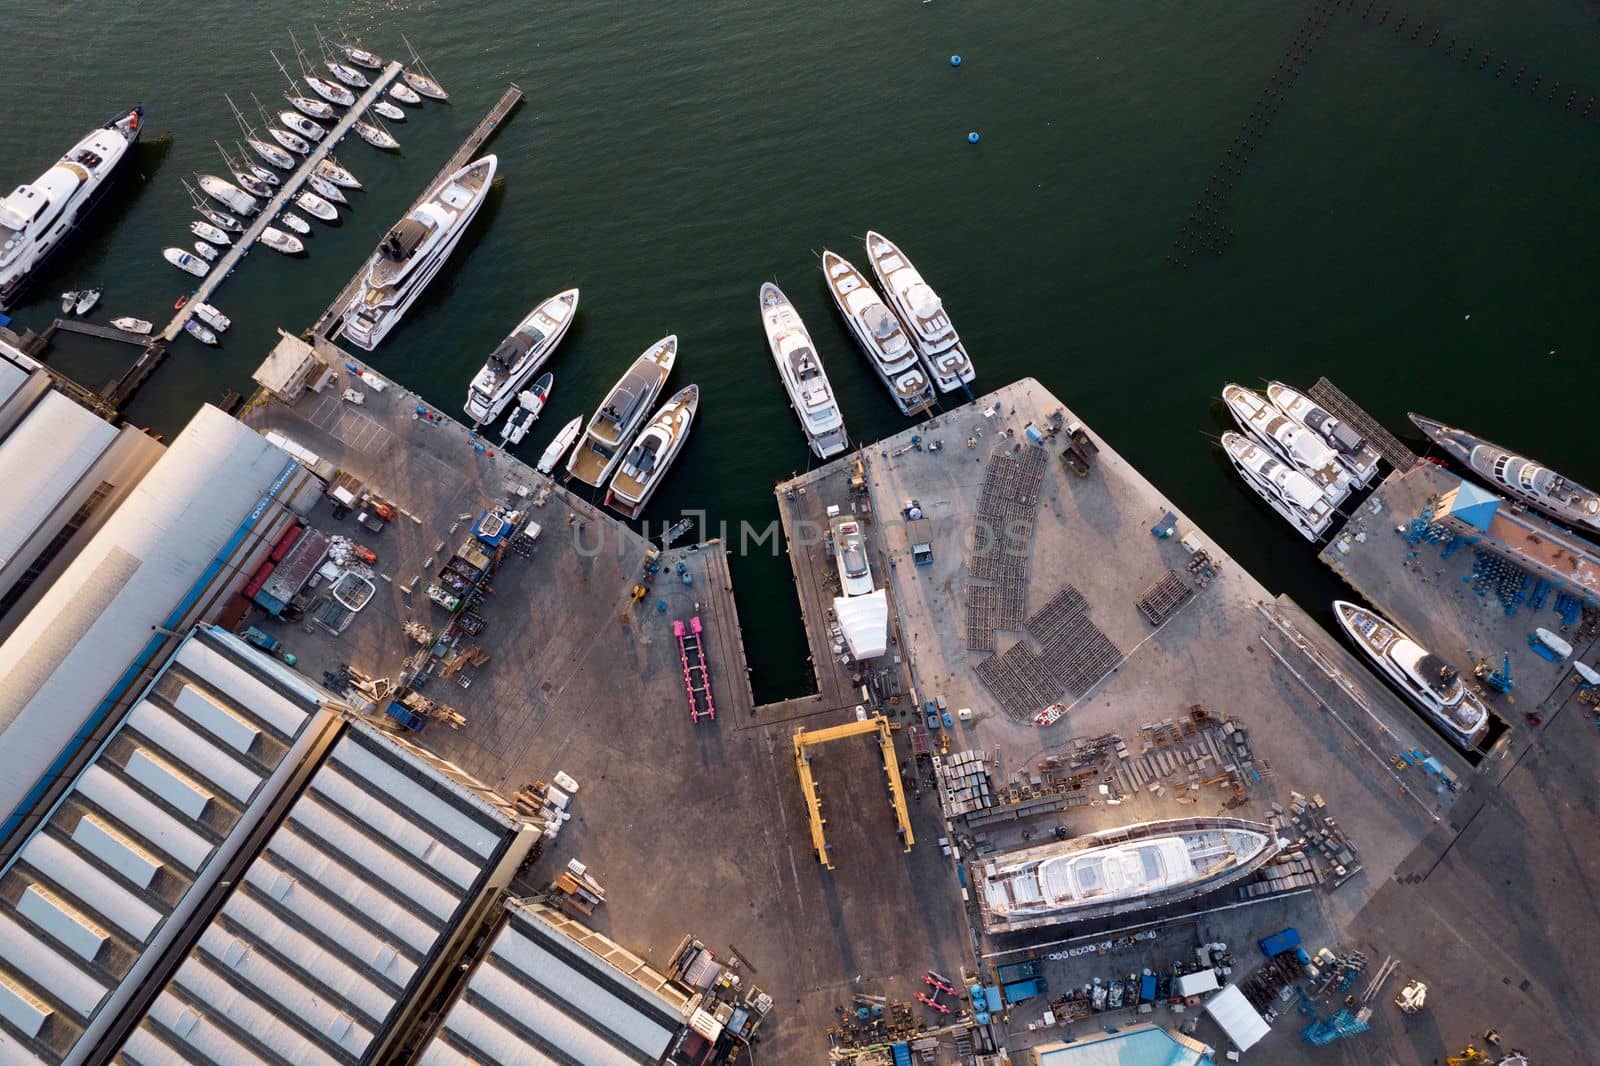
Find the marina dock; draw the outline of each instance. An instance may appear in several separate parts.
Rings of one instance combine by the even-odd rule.
[[[512,82],[500,98],[413,202],[407,211],[415,209],[449,176],[473,159],[523,98],[523,91]],[[366,259],[362,268],[345,285],[312,327],[312,332],[331,341],[335,339],[343,325],[344,312],[358,289],[364,276]]]
[[[150,338],[144,335],[132,333],[110,326],[74,319],[57,318],[39,336],[37,343],[39,350],[47,347],[51,338],[58,332],[66,332],[134,345],[143,346],[149,343]]]
[[[121,408],[164,358],[170,345],[184,329],[197,303],[210,301],[238,264],[252,249],[262,233],[301,192],[306,181],[316,168],[351,131],[353,127],[401,73],[403,66],[397,61],[392,61],[371,78],[371,83],[302,160],[296,170],[284,178],[272,198],[261,207],[245,229],[210,267],[189,298],[168,323],[148,340],[144,351],[103,394],[112,407]]]

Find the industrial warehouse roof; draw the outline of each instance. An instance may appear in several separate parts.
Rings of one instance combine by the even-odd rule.
[[[187,638],[42,822],[0,871],[0,1062],[78,1062],[144,979],[239,846],[301,756],[325,693],[230,635],[207,627]]]
[[[11,358],[0,357],[0,403],[2,403],[17,391],[29,375],[29,371],[18,366]],[[0,347],[0,356],[9,356],[10,353]]]
[[[517,837],[529,844],[538,831],[460,774],[394,738],[359,723],[348,723],[326,757],[122,1046],[120,1061],[146,1066],[186,1063],[237,1066],[290,1063],[309,1066],[372,1062],[457,928],[497,872],[505,880],[526,849],[512,851]]]
[[[0,569],[7,564],[118,435],[114,427],[60,393],[47,392],[0,444],[0,535]]]
[[[266,534],[286,500],[315,502],[310,479],[287,455],[215,407],[203,407],[147,475],[0,646],[0,816],[11,816],[0,837],[14,829],[17,809],[31,801],[42,773],[60,772],[50,764],[84,726],[106,713],[168,639],[161,631],[185,630],[198,615],[217,606],[204,595],[217,577],[229,578],[238,553]]]
[[[491,1063],[546,1064],[582,1063],[586,1066],[628,1066],[657,1063],[684,1024],[694,1002],[690,993],[611,941],[546,906],[513,900],[507,904],[508,916],[417,1062],[422,1066],[474,1066]]]
[[[1456,489],[1446,495],[1441,511],[1469,524],[1478,530],[1487,532],[1496,513],[1501,497],[1486,489],[1463,480],[1458,485]]]

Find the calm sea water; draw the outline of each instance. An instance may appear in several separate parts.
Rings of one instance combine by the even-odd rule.
[[[352,141],[338,154],[368,185],[336,229],[317,224],[306,261],[253,253],[216,300],[237,322],[221,352],[184,342],[131,406],[130,417],[170,435],[200,403],[247,384],[275,329],[307,326],[511,79],[528,100],[492,144],[504,178],[453,261],[374,358],[380,367],[452,412],[481,359],[537,299],[574,284],[583,287],[581,318],[556,358],[554,404],[524,450],[531,458],[566,419],[589,409],[639,350],[669,331],[682,339],[674,384],[699,381],[704,399],[694,436],[649,517],[699,506],[716,520],[770,522],[774,481],[808,465],[808,454],[767,355],[755,305],[759,282],[775,278],[795,301],[817,339],[855,439],[869,441],[903,425],[833,312],[815,258],[827,246],[863,261],[858,237],[872,227],[897,239],[944,295],[987,387],[1031,373],[1053,389],[1266,582],[1314,607],[1335,591],[1302,542],[1245,491],[1208,438],[1227,426],[1216,395],[1224,381],[1333,379],[1397,431],[1412,408],[1471,427],[1600,483],[1591,430],[1597,332],[1593,286],[1600,269],[1596,118],[1578,114],[1600,87],[1600,43],[1593,3],[1395,3],[1387,23],[1339,12],[1227,201],[1234,242],[1222,258],[1177,270],[1163,257],[1309,10],[1305,5],[1203,2],[1066,3],[1013,0],[875,0],[853,3],[270,3],[62,3],[14,8],[6,21],[12,75],[0,83],[0,180],[29,180],[87,128],[140,99],[150,112],[138,169],[17,315],[24,325],[47,324],[59,289],[94,282],[107,287],[101,314],[161,319],[186,286],[159,249],[191,240],[180,177],[221,167],[211,138],[236,139],[224,90],[254,115],[252,90],[275,111],[284,85],[266,50],[293,64],[289,29],[314,48],[313,24],[348,31],[388,55],[407,33],[455,98],[410,111],[397,158]],[[798,694],[810,677],[786,559],[769,555],[737,560],[735,574],[759,699]],[[97,387],[122,368],[128,349],[67,341],[53,355],[59,366]]]

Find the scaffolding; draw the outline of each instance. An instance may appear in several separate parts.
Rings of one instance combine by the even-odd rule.
[[[811,749],[833,741],[876,732],[883,763],[885,780],[904,851],[910,851],[914,843],[914,835],[893,743],[891,725],[885,716],[878,714],[868,719],[813,731],[801,727],[796,730],[792,741],[796,767],[807,805],[812,846],[821,864],[828,869],[834,869],[825,835],[826,820],[823,816],[821,797],[811,770]]]

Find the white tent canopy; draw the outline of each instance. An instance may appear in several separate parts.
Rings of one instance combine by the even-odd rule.
[[[1226,986],[1206,1003],[1205,1009],[1223,1030],[1229,1039],[1241,1052],[1246,1051],[1271,1031],[1266,1022],[1234,984]]]
[[[1215,990],[1219,987],[1215,971],[1208,968],[1193,974],[1180,976],[1177,983],[1177,993],[1185,997]]]
[[[834,610],[852,658],[858,661],[870,659],[883,655],[887,649],[888,608],[886,590],[879,589],[869,594],[849,597],[835,597]]]

